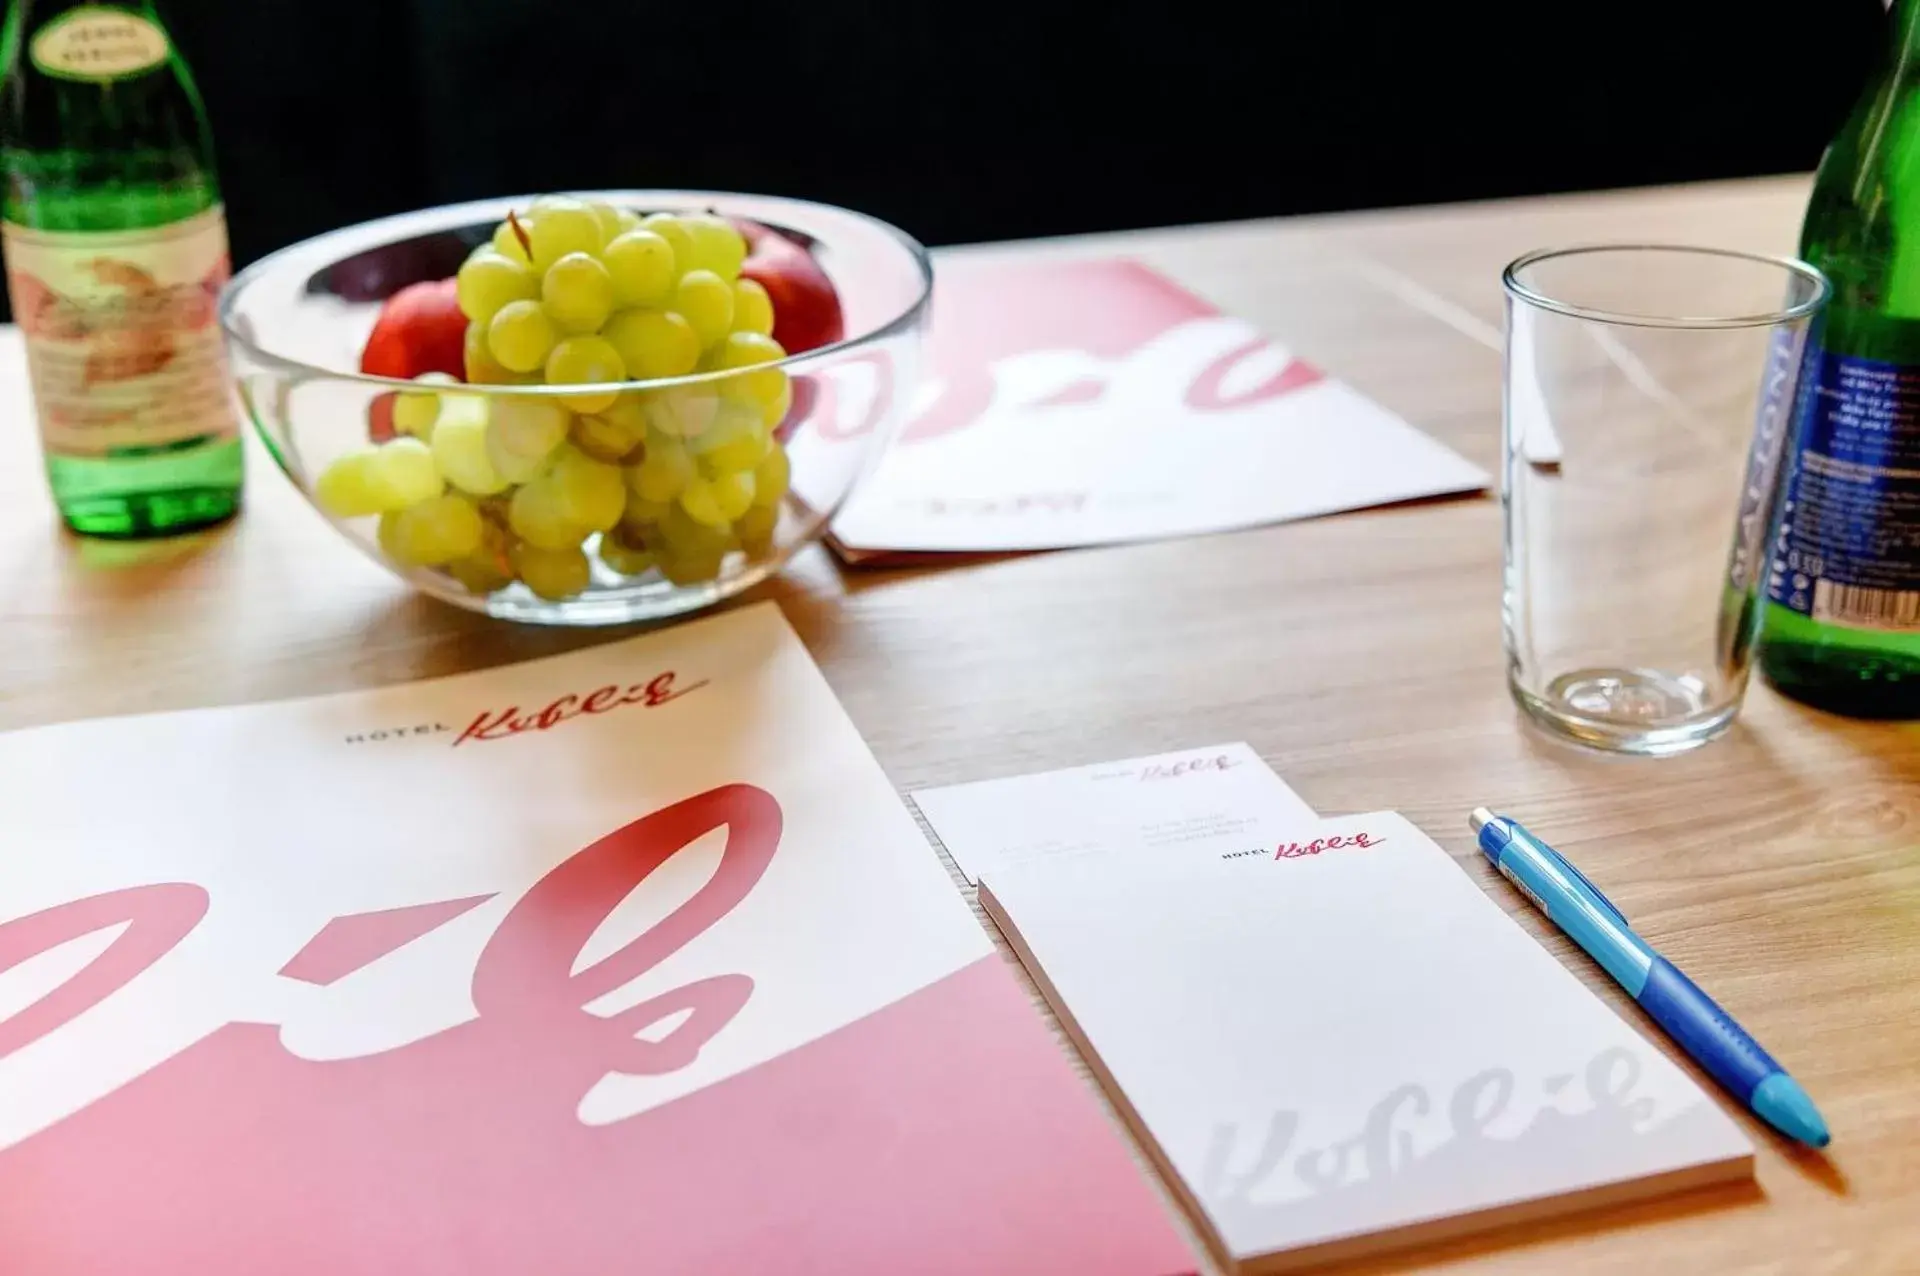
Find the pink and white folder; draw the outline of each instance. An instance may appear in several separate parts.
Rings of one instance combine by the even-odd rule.
[[[1185,1273],[1195,1265],[1158,1194],[937,861],[780,612],[766,604],[571,655],[454,678],[320,699],[69,724],[0,736],[8,820],[0,867],[0,1270],[22,1276],[528,1276],[652,1273]]]
[[[833,545],[853,562],[889,553],[1036,550],[1215,532],[1424,497],[1482,490],[1487,473],[1243,320],[1227,315],[1140,262],[1123,259],[977,261],[948,255],[938,263],[926,369],[893,444],[833,522]],[[842,449],[873,427],[871,405],[882,398],[873,369],[852,363],[829,373],[821,428],[794,442],[794,448]],[[795,475],[837,472],[830,457],[795,457]]]

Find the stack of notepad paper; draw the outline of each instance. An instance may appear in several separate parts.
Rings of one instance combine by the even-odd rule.
[[[983,900],[1129,1122],[1161,1165],[1221,1261],[1234,1270],[1267,1270],[1361,1254],[1750,1175],[1752,1150],[1743,1133],[1704,1092],[1513,921],[1450,856],[1401,816],[1387,812],[1319,821],[1283,811],[1297,800],[1227,771],[1147,761],[917,795],[936,830],[980,874]],[[1102,812],[1104,846],[993,842],[983,834],[1017,826],[1012,807],[1031,806],[1057,825],[1075,801]],[[1110,814],[1128,804],[1146,814],[1131,835]],[[1179,840],[1154,835],[1168,825],[1202,830]],[[1230,804],[1272,805],[1274,818]]]

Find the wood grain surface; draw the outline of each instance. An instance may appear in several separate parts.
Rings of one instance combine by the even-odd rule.
[[[1228,535],[947,566],[849,572],[813,548],[761,596],[777,597],[900,790],[1245,738],[1313,805],[1328,813],[1398,808],[1454,852],[1493,895],[1625,1016],[1639,1015],[1585,958],[1541,925],[1474,855],[1464,813],[1481,802],[1514,812],[1575,857],[1659,948],[1715,993],[1816,1095],[1836,1134],[1826,1157],[1794,1149],[1742,1116],[1760,1150],[1758,1186],[1686,1196],[1420,1252],[1378,1269],[1663,1273],[1920,1272],[1920,736],[1912,726],[1853,723],[1795,706],[1757,685],[1730,736],[1678,760],[1644,761],[1585,755],[1528,730],[1505,693],[1499,623],[1499,509],[1487,498],[1404,506]],[[228,530],[146,548],[79,541],[58,529],[39,468],[16,335],[0,341],[0,385],[11,419],[0,446],[0,727],[361,688],[489,666],[612,639],[627,633],[510,627],[412,596],[341,542],[253,449],[247,514]],[[959,251],[1139,257],[1256,324],[1491,470],[1499,452],[1501,265],[1539,245],[1648,239],[1790,252],[1807,183],[1786,179],[1174,230]]]

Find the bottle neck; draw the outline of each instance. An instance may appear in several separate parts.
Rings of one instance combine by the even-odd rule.
[[[142,228],[179,221],[219,202],[211,135],[190,75],[149,3],[136,0],[96,4],[81,0],[11,0],[0,46],[0,219],[45,230],[85,232]]]
[[[39,34],[62,25],[61,20],[77,11],[106,10],[109,18],[115,10],[130,16],[140,28],[156,34],[163,50],[171,40],[154,0],[110,0],[105,5],[98,0],[8,0],[4,25],[0,30],[0,68],[11,74],[17,73],[29,42]]]
[[[107,8],[129,12],[156,22],[160,21],[160,15],[156,12],[154,0],[91,0],[12,0],[9,10],[19,13],[28,25],[37,26],[73,10]]]
[[[1889,38],[1889,50],[1895,66],[1920,64],[1920,0],[1888,0]]]
[[[52,21],[74,10],[108,7],[131,13],[165,30],[164,23],[152,0],[110,0],[104,7],[99,0],[8,0],[4,28],[6,52],[11,53],[18,41],[25,39]]]

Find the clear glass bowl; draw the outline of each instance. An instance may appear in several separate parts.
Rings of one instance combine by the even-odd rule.
[[[367,446],[377,400],[418,384],[358,372],[360,354],[382,303],[396,290],[418,281],[446,278],[513,208],[525,213],[531,197],[480,201],[386,218],[322,235],[276,252],[239,273],[221,295],[220,314],[240,395],[263,441],[286,476],[351,543],[413,587],[457,606],[518,621],[578,625],[609,624],[671,616],[709,605],[761,582],[822,533],[859,478],[877,458],[911,402],[932,287],[926,251],[902,231],[859,213],[804,201],[710,192],[622,191],[580,194],[642,213],[711,211],[760,223],[807,246],[838,292],[848,336],[836,343],[753,369],[585,387],[477,385],[444,388],[442,402],[492,414],[506,400],[522,411],[530,401],[615,395],[650,432],[662,424],[691,448],[714,437],[698,431],[743,396],[745,379],[774,367],[790,378],[791,404],[772,434],[788,462],[789,486],[780,503],[681,554],[696,538],[661,540],[660,567],[624,562],[633,574],[617,572],[599,553],[599,536],[585,542],[592,578],[584,591],[555,601],[516,581],[496,589],[467,572],[468,585],[446,570],[405,565],[380,547],[375,517],[344,519],[329,515],[314,497],[316,479],[337,458]],[[696,525],[669,507],[657,529],[665,536]],[[505,511],[497,498],[480,504],[494,535]],[[636,537],[649,509],[629,491]]]

